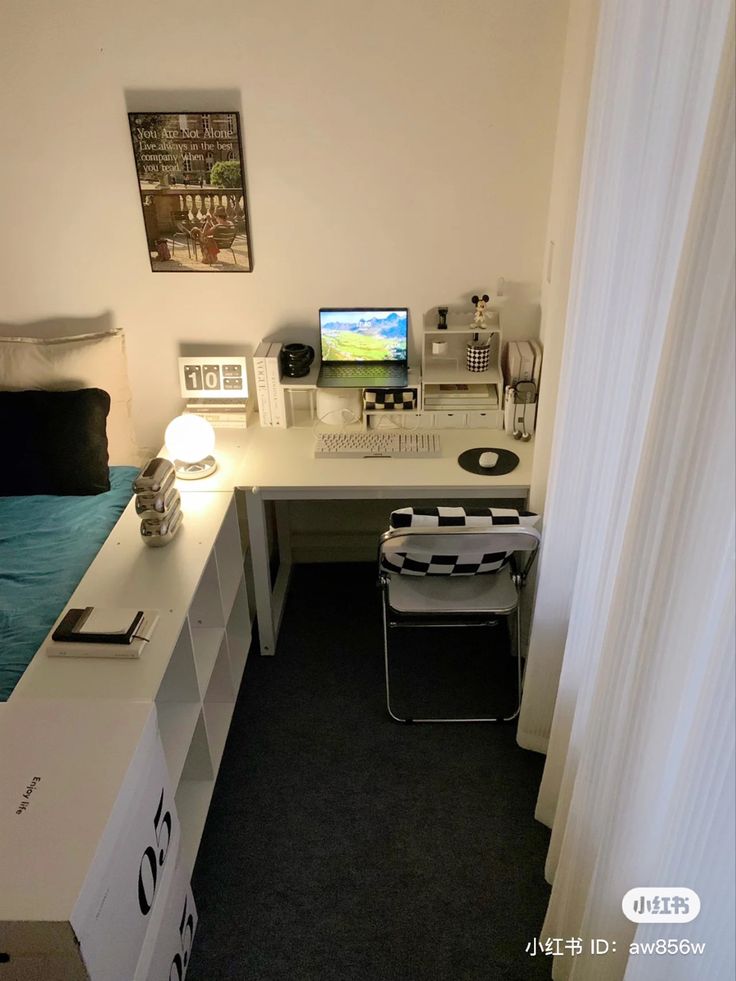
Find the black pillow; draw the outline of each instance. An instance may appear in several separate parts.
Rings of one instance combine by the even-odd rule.
[[[0,392],[0,437],[4,458],[0,474],[0,496],[35,495],[92,495],[110,490],[106,422],[110,407],[110,395],[99,389],[91,388],[72,391],[32,391]]]

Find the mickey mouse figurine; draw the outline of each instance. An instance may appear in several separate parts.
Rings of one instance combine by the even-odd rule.
[[[484,294],[481,296],[475,295],[472,297],[472,301],[475,305],[475,310],[473,322],[473,327],[485,329],[486,325],[485,320],[485,308],[490,299],[488,294]]]

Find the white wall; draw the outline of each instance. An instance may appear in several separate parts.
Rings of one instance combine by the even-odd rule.
[[[0,53],[3,67],[0,108],[4,235],[0,239],[0,266],[5,284],[0,299],[0,320],[17,322],[58,315],[89,316],[107,312],[126,329],[137,426],[142,442],[157,446],[165,423],[179,407],[175,360],[181,343],[245,344],[249,351],[267,333],[301,328],[314,338],[319,305],[409,304],[415,332],[437,303],[460,303],[476,290],[492,290],[501,274],[512,284],[503,323],[508,336],[524,336],[538,330],[538,299],[568,0],[344,0],[221,0],[217,3],[128,1],[35,0],[5,5]],[[152,274],[149,268],[126,116],[128,109],[219,109],[241,110],[255,269],[251,275]]]
[[[530,496],[530,506],[543,513],[553,436],[568,304],[568,297],[575,239],[578,198],[585,140],[591,77],[596,47],[599,0],[570,0],[551,185],[545,256],[540,295],[541,315],[540,334],[544,350],[544,383],[540,388],[539,413],[535,436],[535,448]]]

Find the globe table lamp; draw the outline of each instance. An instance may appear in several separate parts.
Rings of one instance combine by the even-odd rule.
[[[215,433],[210,423],[201,416],[194,414],[183,414],[170,421],[165,433],[165,444],[173,460],[177,477],[184,479],[199,479],[210,475],[217,469],[217,463],[212,453],[215,443]]]

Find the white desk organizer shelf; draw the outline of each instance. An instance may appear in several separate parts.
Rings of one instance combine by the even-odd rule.
[[[424,331],[422,339],[421,367],[410,367],[407,388],[417,390],[416,410],[390,411],[383,409],[364,410],[359,422],[339,427],[347,429],[430,429],[503,428],[503,377],[500,364],[502,341],[498,309],[493,308],[501,305],[503,298],[496,298],[486,312],[486,327],[480,330],[472,325],[472,312],[464,313],[462,323],[450,323],[446,329],[431,328]],[[284,402],[277,425],[286,428],[293,426],[310,428],[319,422],[316,406],[319,363],[317,359],[306,377],[299,379],[279,378],[279,403]],[[466,353],[468,344],[477,334],[489,343],[489,364],[487,370],[475,372],[468,371]],[[435,345],[442,345],[442,352],[435,353]],[[262,383],[265,388],[266,378],[264,367]],[[330,424],[320,428],[333,429]],[[454,391],[447,386],[459,386]]]
[[[485,321],[487,326],[480,330],[472,325],[472,313],[461,323],[449,323],[446,329],[429,328],[424,331],[422,342],[422,368],[424,424],[427,428],[503,428],[503,379],[500,366],[502,339],[498,310],[487,308]],[[479,373],[468,370],[466,357],[467,347],[476,335],[489,342],[489,367]],[[463,386],[454,390],[447,386]]]
[[[286,426],[303,426],[308,427],[314,425],[316,418],[317,379],[319,372],[320,364],[318,358],[311,366],[309,372],[306,376],[295,378],[282,375],[280,381],[285,396]]]

